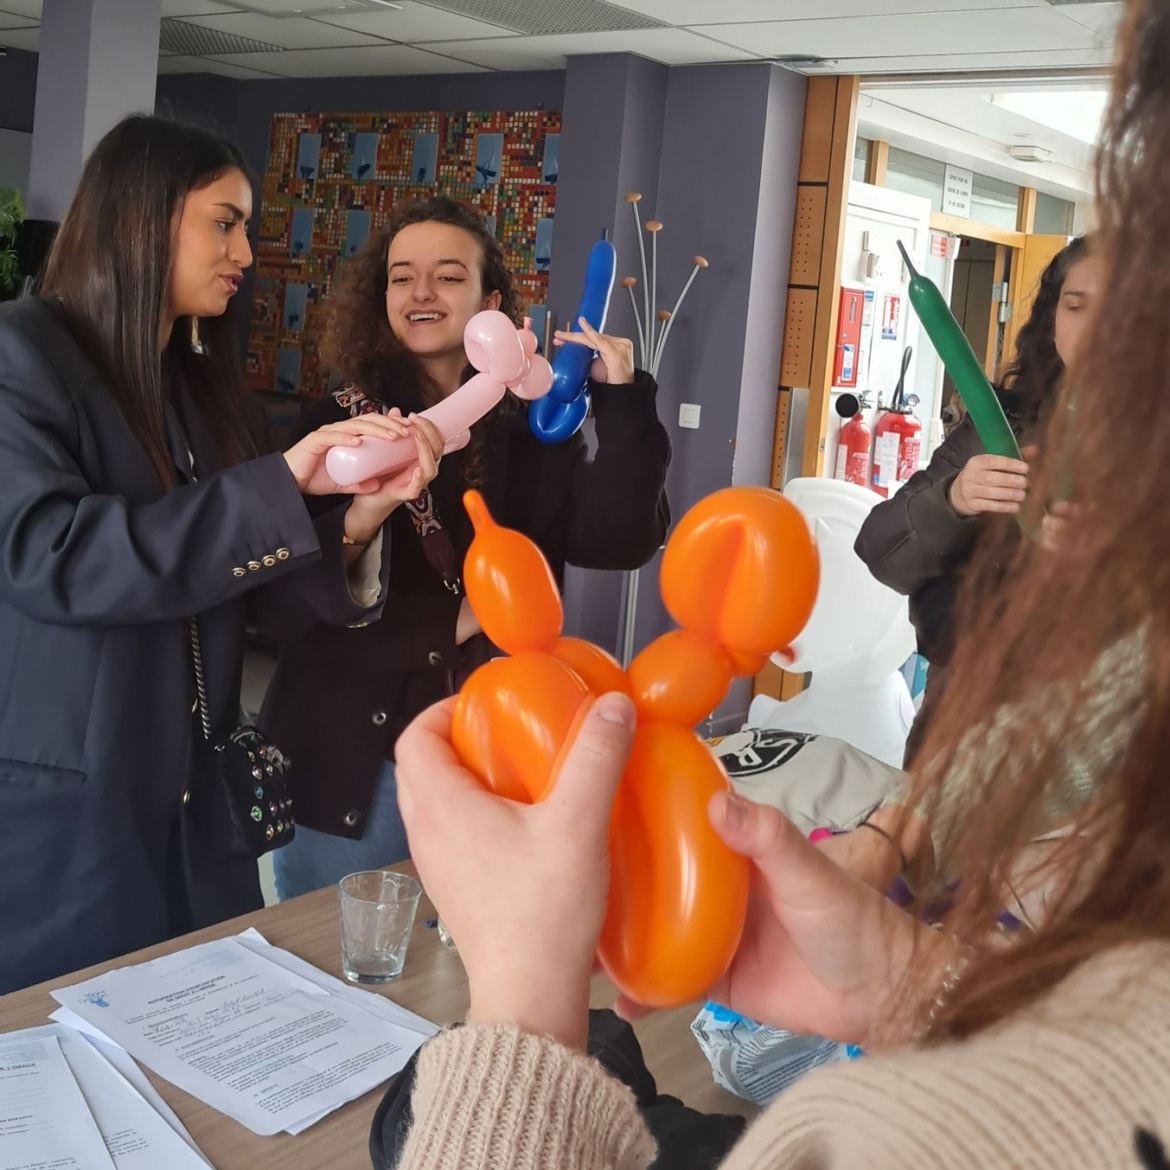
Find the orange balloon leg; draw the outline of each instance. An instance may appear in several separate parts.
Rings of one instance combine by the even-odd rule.
[[[592,696],[579,676],[559,661],[545,654],[532,653],[489,661],[474,672],[461,689],[453,711],[451,738],[453,747],[465,766],[491,791],[510,800],[529,803],[541,799],[555,778],[561,752],[569,741],[580,713]]]
[[[608,911],[598,950],[605,972],[622,992],[648,1007],[671,1007],[702,997],[727,969],[738,945],[746,916],[750,863],[726,847],[709,824],[706,806],[713,793],[730,789],[727,777],[711,752],[689,729],[660,722],[640,726],[620,790],[611,842],[611,882]]]

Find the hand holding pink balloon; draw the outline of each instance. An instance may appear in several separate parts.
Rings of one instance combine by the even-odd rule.
[[[486,310],[473,316],[464,330],[464,345],[469,361],[479,372],[444,400],[420,414],[432,422],[444,440],[444,454],[467,445],[470,426],[488,413],[502,398],[507,388],[525,400],[534,400],[548,393],[553,377],[549,363],[536,353],[537,340],[526,317],[524,328],[518,331],[509,318],[499,311]],[[385,440],[366,436],[358,447],[332,447],[325,460],[328,473],[340,487],[390,475],[410,465],[418,457],[411,439]]]

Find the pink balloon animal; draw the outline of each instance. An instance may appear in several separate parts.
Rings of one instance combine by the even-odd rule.
[[[536,353],[537,340],[526,317],[523,329],[518,330],[504,313],[487,309],[473,316],[464,330],[464,344],[467,357],[478,373],[438,404],[420,413],[434,424],[444,441],[443,454],[460,449],[468,443],[470,426],[488,413],[501,399],[508,388],[521,399],[534,400],[548,393],[553,377],[549,363]],[[357,447],[333,447],[326,456],[327,473],[341,487],[394,474],[418,459],[413,439],[387,440],[365,436]]]

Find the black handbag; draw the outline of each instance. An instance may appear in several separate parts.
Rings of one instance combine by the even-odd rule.
[[[205,767],[200,768],[200,783],[219,792],[205,791],[197,795],[197,808],[207,810],[197,818],[212,855],[228,858],[258,857],[291,841],[295,833],[290,777],[291,761],[254,726],[242,725],[223,738],[213,738],[197,624],[193,617],[189,623],[199,713],[205,751],[201,753]]]

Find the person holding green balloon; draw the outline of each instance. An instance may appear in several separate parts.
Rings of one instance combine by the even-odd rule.
[[[910,615],[918,636],[918,649],[931,665],[924,702],[907,745],[906,763],[911,761],[945,682],[946,666],[957,634],[955,609],[960,579],[984,546],[997,564],[1005,558],[988,547],[1000,540],[1010,543],[1022,537],[1021,529],[1008,518],[1019,518],[1029,484],[1029,465],[1062,386],[1065,370],[1077,351],[1099,289],[1101,263],[1086,237],[1077,237],[1058,254],[1043,272],[1030,316],[1018,333],[1015,354],[993,390],[936,288],[915,274],[910,299],[963,398],[966,417],[932,456],[928,466],[914,475],[891,499],[878,503],[861,529],[854,547],[876,578],[910,598]],[[1038,537],[1051,548],[1059,544],[1072,514],[1070,504],[1055,504],[1042,522]],[[877,833],[862,835],[877,848],[884,843]],[[996,582],[995,564],[986,566]]]

